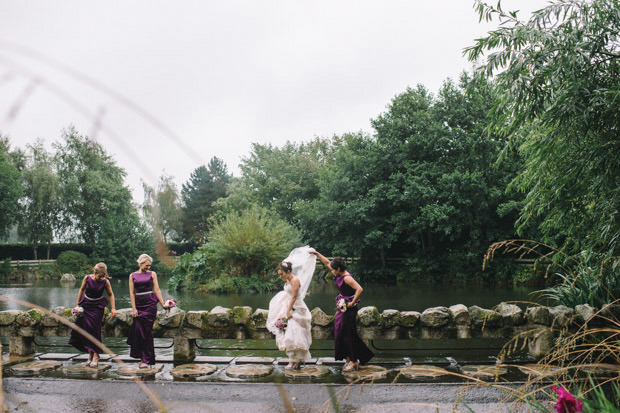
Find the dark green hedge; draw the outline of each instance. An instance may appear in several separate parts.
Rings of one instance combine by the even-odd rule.
[[[33,247],[28,244],[0,244],[0,260],[8,258],[12,260],[34,260]],[[57,243],[51,245],[50,252],[50,259],[56,259],[61,252],[66,251],[76,251],[91,256],[92,252],[92,248],[84,244],[78,243]],[[186,252],[191,253],[197,249],[199,245],[192,243],[171,243],[167,245],[171,251],[175,251],[177,256],[183,255]],[[47,251],[47,246],[39,246],[37,249],[38,259],[46,259]]]
[[[0,260],[8,258],[12,260],[34,260],[33,248],[32,245],[24,244],[0,244]],[[71,250],[81,252],[89,256],[92,252],[92,248],[86,245],[79,243],[58,243],[50,245],[50,259],[56,259],[61,252]],[[39,246],[37,249],[38,259],[46,259],[47,251],[47,246]]]

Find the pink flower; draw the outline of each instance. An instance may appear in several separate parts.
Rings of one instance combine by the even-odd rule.
[[[555,410],[559,413],[569,413],[582,412],[583,406],[583,402],[576,398],[562,387],[558,388],[551,386],[551,387],[558,395],[558,401],[554,406]]]
[[[170,251],[171,255],[176,255],[177,254],[176,251],[172,250]]]
[[[279,330],[284,331],[287,327],[288,319],[284,317],[279,319],[275,322],[275,324],[276,328],[281,329]]]
[[[168,310],[174,307],[176,307],[177,303],[178,302],[174,299],[167,299],[166,301],[165,299],[164,306],[168,306]]]

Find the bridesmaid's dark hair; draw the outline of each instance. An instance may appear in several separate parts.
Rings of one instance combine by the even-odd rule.
[[[346,265],[345,260],[341,257],[335,257],[330,263],[330,267],[335,270],[344,271],[342,272],[346,271]]]
[[[279,264],[278,269],[282,270],[285,273],[291,272],[292,270],[292,263],[288,261],[283,261]]]

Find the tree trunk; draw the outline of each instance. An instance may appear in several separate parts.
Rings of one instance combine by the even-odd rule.
[[[46,259],[49,260],[50,260],[51,250],[51,246],[52,245],[48,244],[46,250]]]
[[[33,245],[33,254],[34,258],[32,259],[36,260],[38,259],[37,254],[37,245],[35,245],[37,244]]]
[[[380,249],[381,266],[382,270],[385,269],[386,265],[385,260],[385,252],[382,246]]]

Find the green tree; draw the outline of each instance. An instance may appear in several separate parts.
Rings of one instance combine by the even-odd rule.
[[[181,207],[180,196],[178,189],[171,176],[162,175],[159,179],[156,188],[151,187],[144,182],[143,183],[145,198],[142,208],[143,213],[146,221],[157,236],[161,236],[162,241],[166,244],[179,238],[183,230],[183,212]]]
[[[245,187],[245,193],[249,194],[253,203],[273,210],[290,223],[295,224],[296,216],[296,205],[316,198],[319,192],[317,181],[319,172],[324,166],[327,158],[330,142],[326,139],[317,138],[309,142],[298,144],[288,142],[280,148],[269,145],[253,144],[250,155],[241,161],[240,166],[242,173],[242,182]]]
[[[498,89],[491,115],[491,130],[510,139],[506,149],[517,148],[525,162],[523,172],[513,182],[526,196],[519,222],[522,227],[533,218],[540,218],[540,228],[547,242],[553,241],[570,253],[585,249],[618,255],[620,244],[620,185],[619,144],[620,104],[619,39],[620,23],[619,4],[616,0],[570,1],[552,1],[547,7],[533,13],[527,22],[517,19],[517,13],[503,11],[500,4],[495,7],[476,1],[476,7],[482,20],[499,19],[500,26],[465,51],[471,61],[479,61],[487,52],[486,61],[479,69],[480,73],[494,78]]]
[[[92,256],[97,261],[102,261],[106,263],[110,275],[114,277],[124,276],[137,269],[136,259],[143,253],[150,254],[157,262],[159,257],[155,253],[155,245],[152,233],[140,219],[137,210],[134,208],[126,214],[109,214],[100,221],[97,243],[93,246]]]
[[[19,214],[19,206],[18,201],[23,193],[23,188],[21,184],[19,153],[10,151],[10,142],[8,138],[0,136],[0,192],[2,195],[0,198],[0,236],[4,236],[9,228],[17,223]]]
[[[54,229],[58,226],[59,206],[59,184],[51,156],[46,150],[42,141],[38,140],[35,144],[27,146],[28,154],[26,166],[22,173],[22,182],[25,194],[20,201],[19,228],[19,234],[27,240],[33,247],[34,260],[38,259],[37,250],[39,245],[47,245],[47,259],[49,259],[50,245],[54,239]]]
[[[377,133],[372,137],[361,134],[346,135],[335,145],[328,166],[321,172],[319,180],[320,194],[316,200],[299,206],[302,223],[300,227],[306,229],[311,243],[326,246],[331,253],[360,257],[364,272],[377,267],[383,277],[390,257],[406,258],[408,266],[399,276],[403,278],[420,275],[469,276],[481,267],[483,255],[489,243],[512,235],[516,209],[519,205],[519,194],[505,194],[506,186],[519,170],[518,158],[509,155],[500,169],[493,166],[503,145],[497,136],[486,133],[484,129],[488,122],[487,114],[491,100],[492,86],[484,80],[463,73],[459,85],[447,80],[436,98],[422,86],[408,89],[394,98],[386,111],[371,122]]]
[[[78,134],[74,127],[70,127],[62,133],[64,142],[53,144],[56,149],[55,160],[57,165],[58,177],[61,183],[62,220],[64,232],[69,235],[74,233],[89,245],[96,245],[103,221],[110,215],[122,216],[135,211],[130,190],[124,183],[126,172],[118,166],[112,157],[106,153],[104,148],[98,143]]]
[[[140,220],[136,207],[132,202],[131,192],[124,182],[126,173],[104,149],[101,145],[79,134],[72,127],[63,132],[64,142],[55,144],[56,151],[55,160],[60,182],[62,230],[65,237],[76,236],[94,249],[92,255],[95,259],[107,262],[109,274],[124,274],[136,268],[135,259],[142,253],[153,254],[153,236]]]
[[[231,178],[227,171],[227,167],[223,161],[217,157],[213,157],[210,161],[207,167],[203,166],[198,167],[191,173],[189,181],[182,185],[181,193],[183,204],[182,210],[185,216],[185,238],[201,243],[205,241],[205,237],[209,227],[209,218],[213,215],[216,210],[214,204],[218,199],[226,196],[226,190]]]

